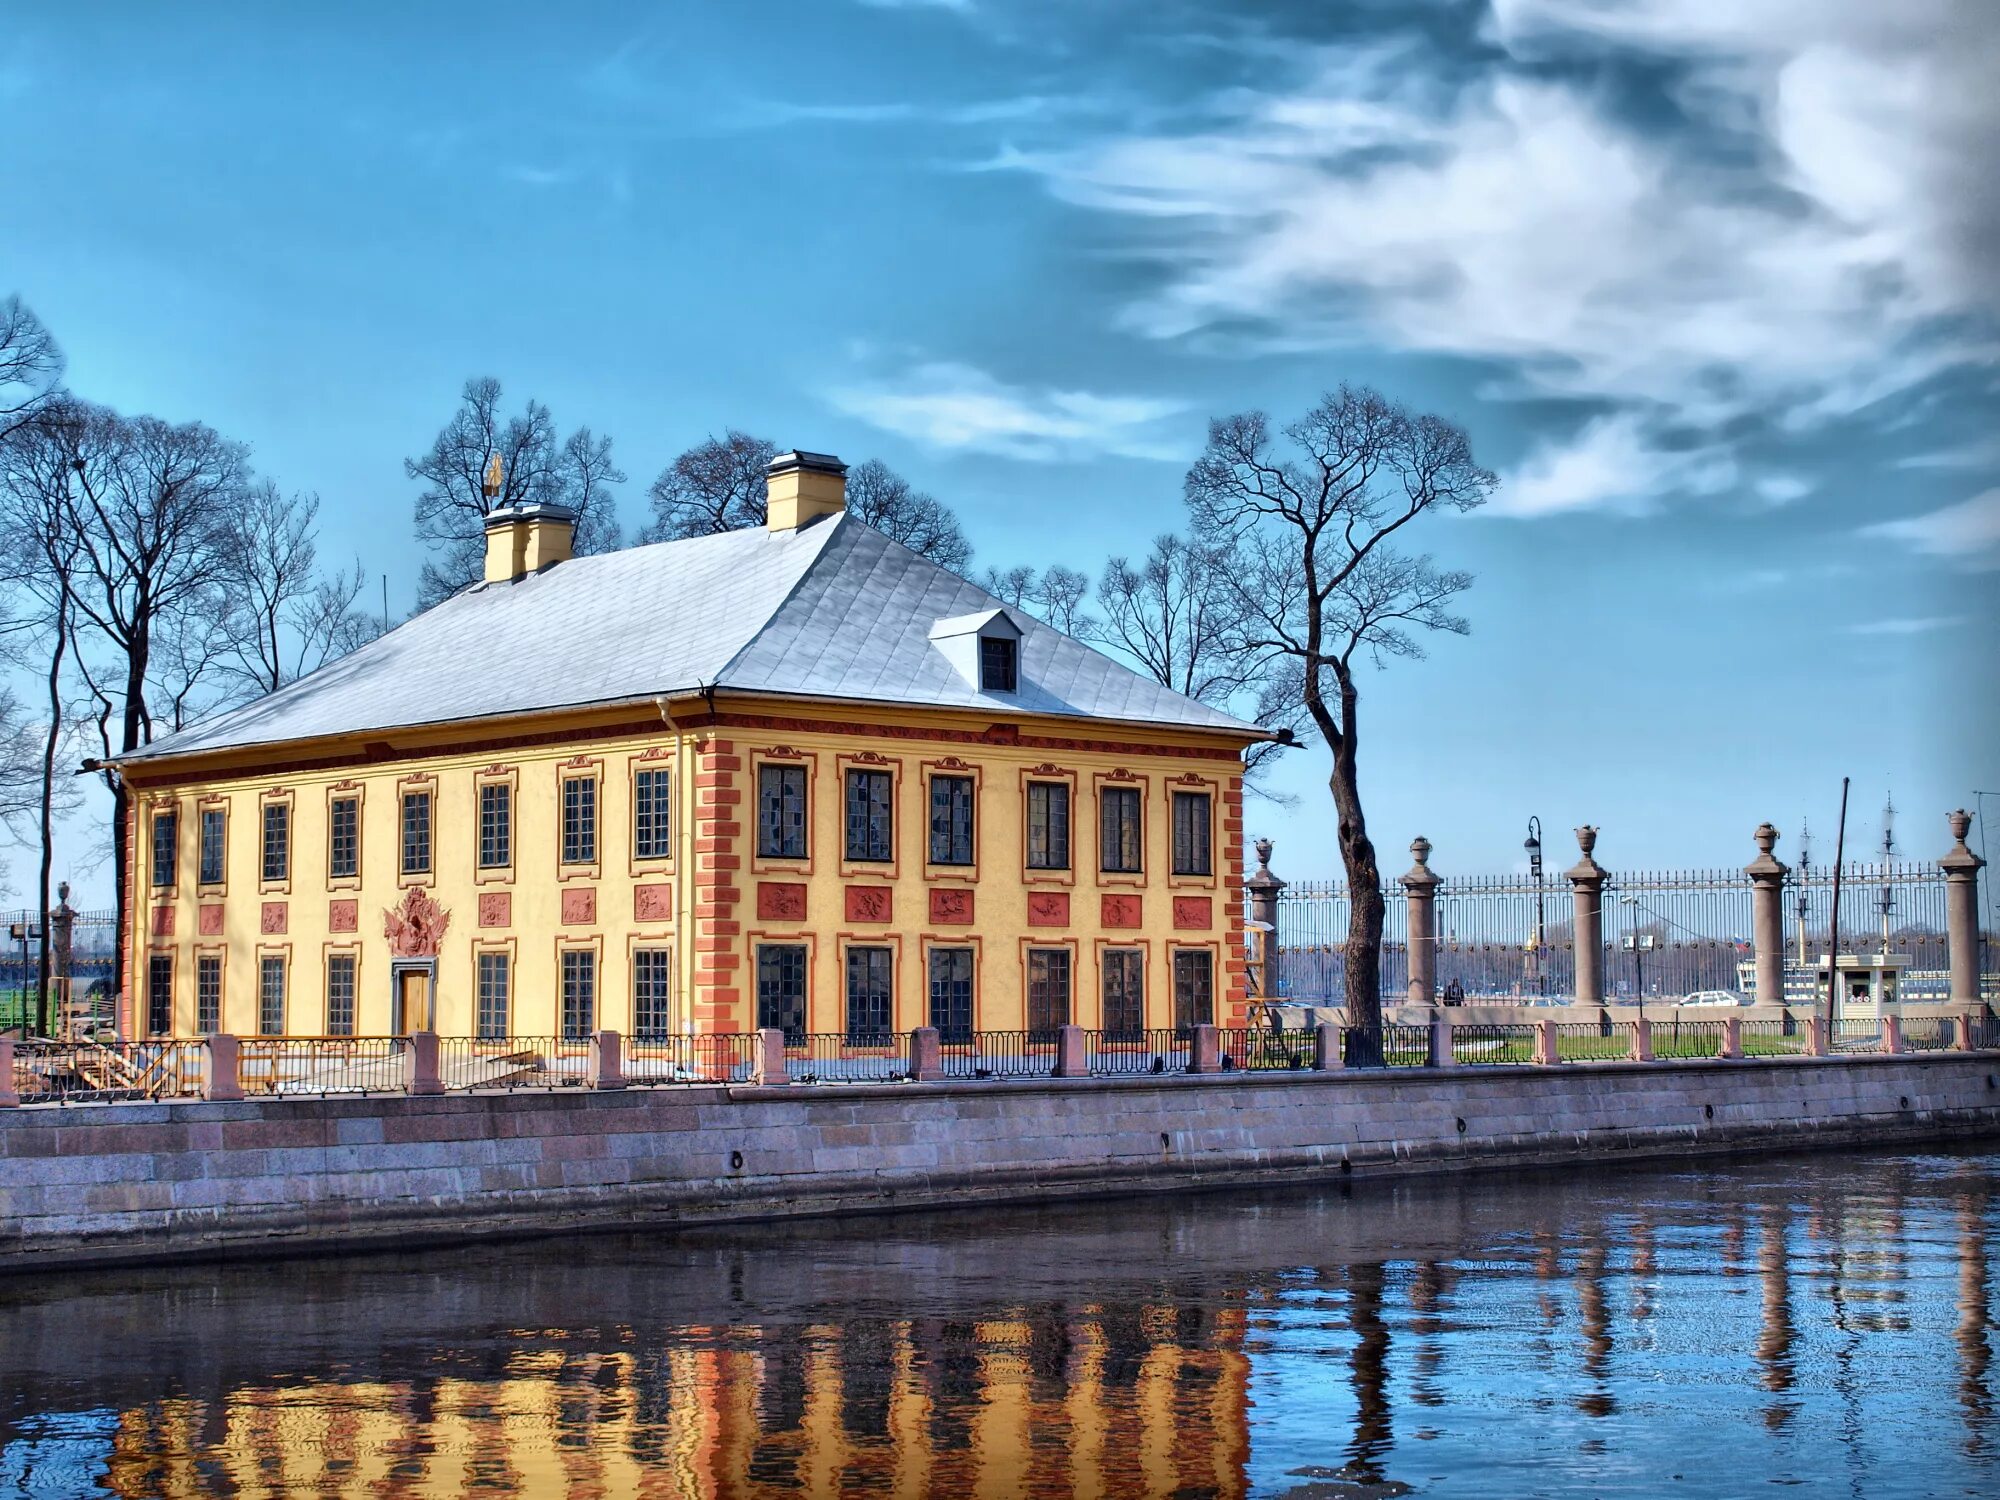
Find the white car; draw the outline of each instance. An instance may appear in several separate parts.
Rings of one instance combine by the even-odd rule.
[[[1741,1007],[1751,1003],[1749,997],[1731,991],[1721,990],[1705,990],[1690,994],[1678,1003],[1681,1008],[1700,1007]]]

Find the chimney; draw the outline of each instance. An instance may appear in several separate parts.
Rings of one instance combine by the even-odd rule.
[[[487,583],[512,582],[569,559],[573,554],[575,511],[555,504],[522,504],[502,507],[489,513],[485,520],[486,551],[484,576]]]
[[[767,467],[767,528],[774,532],[796,531],[825,516],[842,514],[845,509],[845,465],[833,455],[794,451],[776,456]]]

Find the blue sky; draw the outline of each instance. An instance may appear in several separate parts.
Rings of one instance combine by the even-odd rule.
[[[1980,0],[1534,0],[1265,5],[1168,0],[583,4],[0,7],[0,290],[17,290],[58,334],[77,390],[123,408],[203,420],[252,445],[260,470],[322,497],[332,551],[358,554],[406,609],[418,575],[402,459],[424,447],[474,373],[616,438],[628,530],[644,520],[644,486],[681,447],[728,426],[895,467],[957,508],[983,564],[1100,564],[1181,523],[1180,481],[1212,415],[1258,407],[1289,417],[1344,378],[1456,418],[1504,485],[1485,513],[1436,522],[1424,545],[1476,574],[1471,635],[1367,680],[1363,786],[1387,864],[1421,831],[1448,872],[1516,865],[1524,820],[1603,826],[1600,856],[1613,865],[1742,863],[1759,818],[1830,833],[1841,774],[1853,775],[1862,843],[1893,786],[1912,855],[1943,852],[1943,812],[2000,785],[2000,284],[1999,14]],[[1322,752],[1296,753],[1275,781],[1298,805],[1251,810],[1292,876],[1335,870]]]

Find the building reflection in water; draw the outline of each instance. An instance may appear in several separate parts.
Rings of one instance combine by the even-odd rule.
[[[1547,1460],[1540,1435],[1562,1430],[1575,1460],[1651,1472],[1722,1440],[1723,1418],[1675,1429],[1660,1414],[1694,1412],[1716,1391],[1740,1390],[1745,1421],[1712,1460],[1749,1474],[1822,1462],[1845,1483],[1911,1460],[1865,1435],[1957,1413],[1963,1462],[1994,1463],[1989,1270],[1995,1196],[1977,1164],[1922,1187],[1896,1173],[1752,1184],[1724,1204],[1697,1192],[1638,1203],[1609,1176],[1504,1192],[1456,1184],[1390,1193],[1203,1200],[1075,1213],[713,1236],[685,1247],[633,1239],[247,1271],[139,1272],[0,1303],[0,1488],[145,1496],[338,1494],[660,1496],[1216,1496],[1397,1492],[1436,1476]]]

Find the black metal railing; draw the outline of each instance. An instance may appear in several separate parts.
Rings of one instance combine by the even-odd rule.
[[[238,1082],[245,1095],[355,1093],[396,1093],[405,1090],[407,1040],[399,1037],[337,1037],[259,1036],[239,1039]]]
[[[27,1040],[14,1043],[14,1085],[23,1105],[119,1102],[200,1097],[205,1048],[200,1041],[172,1040],[110,1043]]]
[[[969,1041],[943,1043],[940,1059],[945,1078],[992,1079],[1046,1077],[1054,1075],[1059,1049],[1055,1032],[1014,1030],[1010,1031],[980,1031],[972,1033]],[[1086,1054],[1089,1045],[1086,1032]]]
[[[880,1033],[812,1033],[787,1035],[785,1049],[788,1080],[798,1083],[881,1083],[902,1081],[909,1077],[909,1034],[884,1031]]]
[[[622,1068],[628,1085],[650,1087],[750,1082],[755,1075],[761,1041],[756,1033],[632,1037],[626,1041]]]
[[[504,1038],[440,1038],[438,1074],[444,1090],[453,1092],[486,1089],[584,1087],[589,1081],[589,1041],[555,1036],[512,1036]]]
[[[1535,1059],[1537,1027],[1531,1023],[1475,1023],[1451,1026],[1451,1062],[1462,1065],[1527,1064]]]

